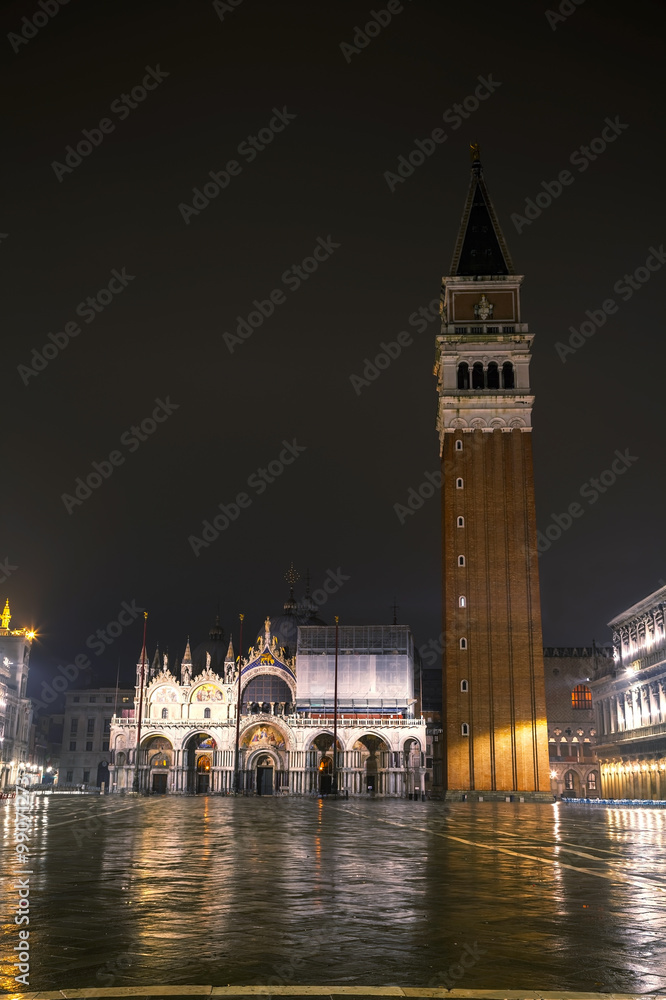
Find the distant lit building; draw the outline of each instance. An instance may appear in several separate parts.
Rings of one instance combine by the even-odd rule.
[[[30,652],[34,633],[24,628],[10,629],[11,614],[8,599],[0,618],[0,791],[14,786],[19,776],[25,774],[29,765],[28,757],[32,711],[31,702],[26,696]]]
[[[29,752],[29,759],[39,774],[39,780],[44,784],[55,784],[57,781],[62,745],[63,722],[64,718],[63,714],[53,713],[52,714],[36,716],[31,727],[31,744]]]
[[[229,793],[235,789],[237,716],[240,668],[240,705],[238,771],[240,789],[246,793],[306,795],[330,792],[334,775],[333,747],[336,628],[321,624],[313,609],[296,604],[292,592],[282,615],[265,620],[264,629],[246,655],[236,659],[231,641],[227,644],[218,621],[206,641],[191,652],[189,640],[180,665],[156,658],[147,672],[140,697],[142,664],[138,663],[134,718],[114,717],[110,725],[111,751],[110,779],[112,791],[131,791],[138,777],[139,790],[160,793]],[[340,626],[338,632],[337,775],[339,792],[351,795],[422,796],[426,787],[426,721],[416,714],[414,647],[410,628],[400,625]],[[141,728],[138,770],[136,752],[140,702]]]
[[[600,779],[596,748],[597,731],[593,708],[591,682],[598,664],[612,656],[612,648],[596,647],[544,647],[545,682],[551,788],[558,797],[579,798],[596,798],[600,796]]]
[[[111,687],[103,687],[98,689],[70,690],[66,695],[62,732],[62,744],[58,769],[58,787],[84,786],[109,788],[109,770],[111,722],[114,714],[121,716],[123,707],[127,711],[133,706],[134,690],[117,690]]]
[[[613,659],[601,663],[594,680],[591,684],[598,735],[597,753],[600,763],[602,796],[606,798],[666,799],[666,642],[665,625],[666,587],[662,587],[613,619],[609,624],[613,631]]]

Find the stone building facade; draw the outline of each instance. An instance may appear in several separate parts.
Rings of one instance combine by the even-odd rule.
[[[552,792],[559,798],[598,798],[601,793],[599,766],[596,754],[597,730],[593,708],[591,683],[600,664],[612,657],[612,648],[594,646],[590,647],[544,647],[544,656],[550,775]]]
[[[287,601],[285,616],[266,620],[263,632],[245,656],[236,659],[230,642],[225,655],[220,656],[221,630],[205,646],[206,665],[199,664],[188,643],[181,664],[172,668],[167,659],[150,671],[141,696],[141,663],[138,667],[134,717],[111,720],[111,791],[182,794],[241,792],[260,795],[312,795],[331,792],[335,775],[341,795],[423,796],[426,788],[426,726],[424,718],[415,717],[414,650],[411,632],[406,626],[340,627],[337,634],[338,686],[337,714],[334,697],[336,628],[321,625],[297,626]],[[333,761],[333,740],[337,717],[337,755]],[[139,706],[142,725],[138,739]]]
[[[62,741],[58,771],[58,787],[63,788],[77,786],[109,788],[109,773],[111,724],[114,713],[120,714],[123,708],[134,707],[134,689],[120,690],[110,687],[103,687],[98,689],[71,690],[66,693],[62,732]]]
[[[31,646],[36,633],[25,628],[11,628],[11,611],[7,599],[0,620],[0,791],[13,788],[19,776],[25,773],[29,765],[29,746],[32,721],[32,705],[26,694]]]
[[[593,696],[597,733],[597,753],[600,764],[602,797],[653,800],[666,800],[666,644],[665,623],[666,587],[662,587],[617,616],[608,624],[613,632],[613,658],[600,664],[591,685]]]

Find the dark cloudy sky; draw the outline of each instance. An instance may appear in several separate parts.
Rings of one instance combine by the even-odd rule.
[[[407,2],[362,50],[341,49],[370,18],[371,5],[343,0],[330,4],[245,1],[228,4],[70,1],[36,31],[22,21],[41,9],[26,1],[4,4],[6,131],[3,232],[3,542],[0,555],[13,568],[0,593],[10,598],[17,624],[35,624],[42,638],[33,655],[36,680],[86,649],[86,639],[132,601],[150,610],[149,639],[180,653],[188,632],[195,642],[205,634],[218,606],[227,631],[245,611],[250,633],[283,603],[290,560],[320,588],[330,572],[348,577],[320,613],[349,622],[386,622],[395,597],[420,646],[440,633],[439,508],[435,497],[401,525],[394,509],[439,466],[433,362],[436,322],[417,330],[408,317],[436,297],[451,255],[469,181],[469,141],[480,141],[486,178],[518,271],[525,274],[523,309],[534,333],[534,445],[538,523],[542,532],[626,449],[636,460],[540,558],[545,643],[559,645],[608,640],[605,622],[666,578],[664,529],[663,274],[657,270],[628,297],[613,287],[666,241],[663,206],[663,8],[655,2],[562,4],[573,13],[551,26],[543,4]],[[94,662],[108,681],[135,661],[142,627],[139,619]],[[372,384],[355,391],[350,378],[404,329],[414,340]],[[233,523],[195,557],[189,538],[243,491],[251,501]],[[393,192],[385,176],[437,127],[446,140]],[[608,298],[619,307],[564,363],[555,348]],[[283,293],[272,315],[232,352],[223,337],[277,288]],[[115,450],[120,463],[86,501],[67,510],[62,498]],[[511,219],[566,168],[574,180],[529,226]],[[178,209],[232,159],[239,164],[225,189],[196,215]],[[262,493],[247,480],[295,440],[303,451]],[[108,286],[114,270],[134,276],[89,323],[76,307]],[[24,372],[49,339],[78,321],[80,332],[35,376]],[[320,240],[336,247],[299,288],[284,273],[310,255]],[[178,408],[141,444],[125,433],[167,399]],[[494,92],[463,122],[445,113],[474,93],[480,77],[493,80]],[[254,157],[241,143],[269,126],[276,109],[294,118]],[[607,117],[625,127],[593,161],[575,152],[601,135]],[[103,118],[108,120],[89,154],[65,172],[65,157]],[[121,104],[148,72],[160,81],[134,109]]]

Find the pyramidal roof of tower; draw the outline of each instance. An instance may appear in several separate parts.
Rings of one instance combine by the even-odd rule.
[[[451,276],[482,276],[515,274],[515,270],[502,232],[483,178],[483,172],[480,160],[475,158],[472,165],[470,185],[452,261],[450,272]]]

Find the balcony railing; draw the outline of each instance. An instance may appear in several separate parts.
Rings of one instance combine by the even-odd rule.
[[[338,713],[337,722],[339,728],[417,727],[426,725],[426,718],[392,718],[388,717],[362,718],[344,718]],[[143,719],[142,730],[149,727],[170,728],[191,728],[195,726],[202,729],[234,726],[234,721],[206,719],[198,717],[187,719]],[[263,723],[280,720],[290,726],[333,727],[333,713],[324,717],[311,718],[295,715],[283,716],[266,713],[258,713],[241,718]],[[112,727],[132,729],[136,727],[136,720],[113,717]]]
[[[666,723],[662,723],[653,725],[601,734],[597,738],[598,745],[605,745],[610,743],[629,742],[666,735]]]

